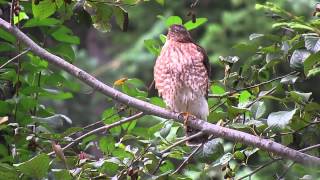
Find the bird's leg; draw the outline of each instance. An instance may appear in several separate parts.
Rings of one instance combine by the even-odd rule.
[[[196,119],[196,116],[195,116],[189,112],[182,112],[179,114],[179,118],[184,120],[184,125],[186,128],[188,120],[191,119],[191,120]]]
[[[195,116],[189,112],[188,111],[188,102],[187,105],[186,109],[187,111],[186,112],[182,112],[179,114],[179,118],[183,119],[184,121],[184,126],[187,127],[187,124],[190,117],[191,120],[196,119],[196,116]]]

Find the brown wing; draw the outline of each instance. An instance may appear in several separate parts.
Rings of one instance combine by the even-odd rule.
[[[205,50],[205,49],[200,46],[196,44],[198,49],[203,55],[203,63],[207,71],[208,77],[208,82],[207,89],[206,98],[208,98],[209,89],[211,76],[211,68],[210,64],[209,59]]]

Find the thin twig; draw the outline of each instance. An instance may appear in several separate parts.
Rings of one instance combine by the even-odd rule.
[[[162,163],[166,158],[168,156],[163,156],[159,161],[156,167],[152,173],[152,175],[155,175],[159,169]]]
[[[238,179],[236,180],[241,180],[247,178],[247,177],[251,177],[251,176],[259,171],[264,168],[282,159],[283,158],[276,158],[278,159],[274,159],[260,166],[254,170],[250,173],[241,177]]]
[[[120,178],[121,180],[122,175],[124,175],[124,173],[128,171],[133,164],[141,159],[147,152],[152,145],[153,144],[149,144],[141,154],[132,160],[130,164],[125,168],[121,171],[119,175],[117,175],[119,180]]]
[[[30,51],[30,48],[27,49],[14,57],[8,60],[7,62],[0,66],[0,70],[1,69],[7,65],[21,56],[25,54]]]
[[[107,130],[120,125],[131,121],[141,117],[143,116],[143,112],[141,112],[134,115],[121,120],[109,125],[106,125],[99,128],[93,130],[77,138],[72,142],[68,144],[62,148],[63,151],[67,149],[80,142],[84,138],[97,133]],[[51,152],[47,154],[50,155],[54,154],[54,152]]]
[[[173,148],[189,140],[199,136],[203,135],[204,133],[200,131],[200,132],[197,133],[193,135],[187,137],[181,140],[176,142],[160,152],[160,154],[163,154],[169,151]]]
[[[273,93],[275,91],[276,87],[274,87],[268,91],[263,95],[258,97],[253,101],[246,105],[245,108],[249,108],[250,107],[255,103],[262,99],[264,96],[269,95]]]
[[[280,133],[280,136],[291,134],[294,134],[303,130],[311,126],[312,125],[320,123],[320,121],[314,121],[310,123],[305,126],[300,128],[300,129],[294,131],[288,132]]]
[[[283,78],[287,77],[294,74],[298,74],[298,72],[294,71],[292,72],[291,72],[285,75],[277,77],[273,79],[263,82],[250,86],[242,88],[237,89],[229,92],[227,92],[221,95],[215,95],[209,94],[208,97],[211,98],[221,98],[232,95],[239,92],[250,89],[261,86],[267,84],[268,84],[274,81],[279,80]]]
[[[227,100],[225,100],[216,105],[210,108],[210,112],[214,112],[216,110],[224,104],[225,104]]]
[[[250,176],[251,176],[262,169],[278,161],[284,159],[282,158],[276,158],[260,166],[254,170],[250,173],[246,175],[241,177],[242,178],[236,179],[239,180],[243,179]],[[318,148],[320,147],[320,144],[317,144],[303,149],[297,150],[300,152],[305,152],[313,149]]]
[[[295,163],[296,162],[291,162],[290,166],[289,164],[288,166],[284,171],[278,178],[277,176],[277,180],[280,180],[284,178],[291,168]]]
[[[310,146],[306,148],[299,150],[299,152],[304,152],[309,151],[316,148],[320,148],[320,144],[315,144],[317,145]]]
[[[204,144],[203,142],[201,145],[200,145],[192,151],[192,152],[180,165],[173,173],[170,174],[172,175],[178,172],[183,168],[186,163],[188,163],[188,162],[192,157]]]

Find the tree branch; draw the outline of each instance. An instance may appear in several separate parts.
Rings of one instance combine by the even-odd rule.
[[[191,159],[193,155],[195,155],[198,150],[205,144],[203,142],[202,144],[195,148],[192,152],[180,165],[173,173],[170,174],[172,175],[180,171],[184,166],[185,165],[187,164],[190,159]]]
[[[246,87],[233,90],[225,93],[221,95],[217,95],[211,94],[208,95],[209,98],[221,98],[232,95],[239,92],[250,89],[261,86],[267,84],[268,84],[274,81],[279,80],[286,77],[296,74],[300,74],[298,72],[294,71],[292,72],[291,72],[287,74],[277,77],[274,78],[270,80],[263,82],[253,85]]]
[[[62,151],[75,145],[81,141],[83,139],[89,136],[97,133],[100,132],[107,130],[120,125],[134,120],[138,118],[143,116],[143,112],[141,112],[134,115],[118,121],[112,124],[106,125],[93,130],[88,132],[77,138],[73,141],[62,148]],[[51,152],[47,155],[53,155],[54,153],[55,152]]]
[[[195,134],[182,139],[182,140],[176,142],[160,152],[160,154],[163,154],[169,151],[173,148],[189,140],[199,136],[203,135],[204,133],[200,131],[201,132],[199,132]]]
[[[30,48],[30,50],[35,54],[69,73],[96,90],[107,96],[112,98],[117,101],[142,111],[146,114],[151,114],[168,119],[173,119],[178,122],[183,123],[183,119],[179,117],[179,113],[172,112],[165,109],[137,99],[129,96],[114,89],[98,80],[86,72],[55,55],[54,55],[42,48],[33,41],[16,27],[11,25],[7,22],[0,18],[0,27],[13,35],[20,41]],[[189,122],[189,125],[194,128],[198,129],[205,133],[214,135],[214,136],[223,138],[234,141],[238,141],[248,145],[251,145],[267,151],[303,164],[311,166],[320,166],[320,158],[319,158],[302,153],[267,139],[263,139],[250,134],[212,124],[199,119],[196,119]]]
[[[29,48],[27,49],[14,57],[8,60],[7,62],[0,66],[0,69],[4,68],[4,67],[10,63],[18,58],[28,52],[29,52],[30,49]]]

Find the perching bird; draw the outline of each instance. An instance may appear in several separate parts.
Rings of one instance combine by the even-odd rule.
[[[169,109],[175,112],[181,112],[190,114],[200,119],[205,120],[209,114],[209,110],[207,100],[209,81],[210,67],[208,57],[204,49],[195,43],[193,41],[190,34],[184,26],[180,25],[172,25],[169,29],[166,42],[163,47],[154,67],[154,74],[155,86],[159,94],[164,100]],[[187,143],[187,145],[196,145],[206,141],[209,137],[206,135],[205,135],[191,139]],[[186,135],[189,136],[199,132],[199,130],[186,126]]]

